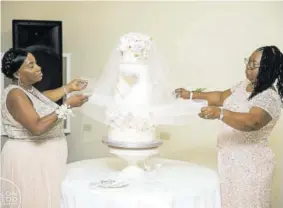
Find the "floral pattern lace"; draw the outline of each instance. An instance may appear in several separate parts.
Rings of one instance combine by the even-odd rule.
[[[133,113],[125,111],[125,112],[117,110],[116,111],[112,110],[107,112],[107,123],[110,127],[115,128],[117,128],[121,130],[129,129],[133,129],[137,131],[138,132],[152,132],[154,131],[156,126],[150,123],[150,119],[146,117],[136,116],[133,115]]]

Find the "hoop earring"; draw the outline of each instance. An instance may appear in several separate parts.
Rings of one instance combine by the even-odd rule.
[[[19,78],[18,76],[17,81],[18,86],[21,86],[20,76]]]
[[[19,79],[19,75],[16,73],[13,74],[14,78]]]

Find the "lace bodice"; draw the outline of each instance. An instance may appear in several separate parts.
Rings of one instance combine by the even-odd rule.
[[[40,92],[34,88],[34,94],[31,93],[20,87],[16,85],[11,85],[6,88],[2,94],[1,108],[2,118],[2,122],[4,129],[7,134],[9,138],[17,139],[34,140],[43,140],[48,139],[59,138],[64,137],[64,124],[63,120],[59,120],[48,132],[39,136],[34,136],[18,122],[14,119],[7,109],[6,102],[7,96],[10,91],[15,88],[18,88],[24,91],[24,93],[28,96],[32,103],[36,111],[41,118],[53,112],[58,106],[57,104],[50,100]]]
[[[277,92],[272,89],[268,89],[257,95],[250,100],[248,100],[250,93],[246,91],[246,88],[248,83],[247,81],[243,81],[231,88],[232,94],[225,101],[222,108],[235,112],[240,112],[244,113],[249,111],[252,107],[258,107],[264,110],[269,113],[272,119],[268,124],[259,130],[255,131],[247,132],[240,131],[233,128],[223,123],[223,127],[219,133],[218,142],[218,146],[224,146],[228,144],[232,144],[263,143],[267,143],[267,139],[273,129],[279,118],[281,114],[281,101],[280,97]]]

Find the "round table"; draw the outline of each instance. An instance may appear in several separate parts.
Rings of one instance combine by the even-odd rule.
[[[102,158],[100,159],[95,159],[80,161],[68,164],[68,171],[65,179],[62,185],[62,207],[67,208],[150,208],[220,208],[220,196],[218,176],[216,172],[204,167],[198,165],[180,161],[156,158],[152,158],[147,165],[152,168],[145,171],[144,180],[134,180],[130,181],[128,186],[120,188],[91,188],[90,184],[115,177],[122,173],[119,171],[127,165],[123,160],[116,158]]]

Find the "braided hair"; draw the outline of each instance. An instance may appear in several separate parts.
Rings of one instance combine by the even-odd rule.
[[[26,59],[28,55],[28,53],[26,50],[22,49],[15,49],[11,48],[6,52],[5,53],[2,59],[2,65],[1,69],[3,74],[7,77],[11,79],[15,79],[14,74],[16,72],[17,72]]]
[[[275,82],[277,79],[277,84],[276,84],[281,100],[283,100],[283,55],[280,51],[276,46],[267,46],[259,48],[256,51],[262,52],[262,55],[260,63],[259,71],[255,82],[254,89],[249,98],[250,99],[251,99],[258,94],[264,91],[272,86]]]

